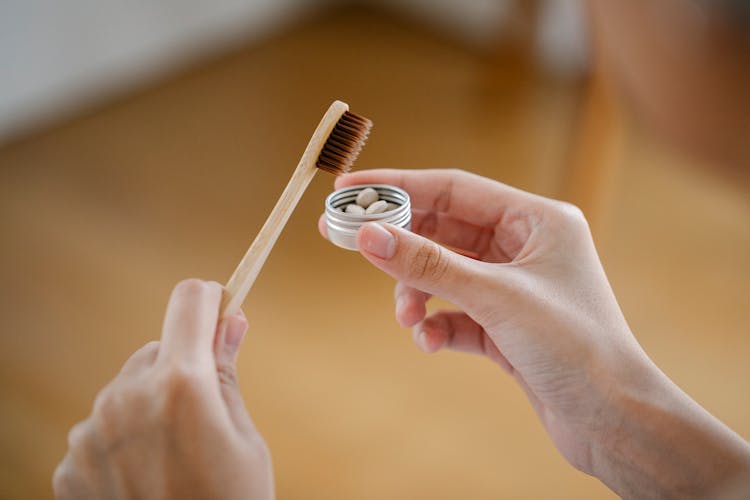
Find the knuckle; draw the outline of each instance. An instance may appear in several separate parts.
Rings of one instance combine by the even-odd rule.
[[[427,280],[431,282],[438,282],[444,277],[448,269],[448,257],[444,249],[435,243],[428,241],[422,241],[409,259],[410,263],[409,268],[410,277],[416,281],[422,281]]]
[[[123,367],[123,371],[127,368],[139,366],[143,366],[150,360],[151,356],[155,356],[158,352],[160,344],[160,341],[153,340],[145,344],[132,354],[128,359]]]
[[[193,370],[188,366],[181,364],[171,366],[165,378],[166,390],[171,393],[183,393],[191,390],[196,382],[196,376]]]
[[[261,435],[254,430],[253,430],[245,437],[247,438],[246,445],[244,448],[246,460],[251,466],[252,470],[271,470],[272,468],[271,453],[267,444]]]
[[[195,387],[200,381],[200,375],[196,367],[193,366],[189,363],[183,363],[179,362],[172,365],[168,371],[167,381],[171,389],[190,389]]]
[[[487,181],[488,179],[482,177],[475,173],[465,169],[457,168],[453,168],[449,170],[449,175],[452,179],[463,182],[470,182],[480,180]]]
[[[578,206],[566,201],[556,201],[554,203],[555,211],[569,224],[575,226],[588,226],[588,223],[582,210]]]
[[[446,174],[450,177],[458,177],[463,176],[468,173],[466,172],[468,171],[458,168],[453,167],[455,168],[452,168],[446,169]]]
[[[121,382],[104,388],[96,397],[91,418],[92,424],[89,429],[90,433],[96,434],[96,439],[108,441],[118,436],[129,423],[133,416],[139,414],[145,407],[144,400],[149,398],[149,384],[139,384]]]
[[[68,446],[70,450],[77,450],[85,448],[88,444],[88,430],[86,422],[79,422],[70,429],[67,438]]]
[[[176,364],[168,368],[162,379],[161,387],[161,391],[163,395],[164,411],[168,413],[178,411],[187,404],[196,399],[200,392],[202,380],[198,372],[193,368],[185,364]]]
[[[114,391],[109,387],[105,387],[96,397],[94,403],[93,416],[100,420],[108,421],[112,419],[113,416],[117,415],[119,407],[118,399],[115,395]]]
[[[73,498],[73,492],[71,486],[71,474],[65,461],[62,461],[56,468],[53,474],[52,481],[53,492],[57,500],[67,500]]]
[[[152,340],[145,344],[140,350],[142,352],[141,357],[144,363],[144,366],[151,365],[155,359],[159,352],[161,342],[157,340]]]
[[[266,442],[260,435],[256,433],[253,440],[253,444],[252,449],[253,449],[255,458],[262,468],[267,470],[271,468],[271,457],[269,449]]]
[[[114,391],[110,389],[104,389],[96,398],[94,404],[94,409],[92,415],[93,422],[99,434],[99,438],[108,441],[115,438],[119,428],[122,418],[123,411],[127,410],[127,405],[122,403],[122,398]]]
[[[238,386],[238,381],[236,369],[232,366],[228,365],[220,364],[217,367],[217,374],[220,384],[228,386]]]
[[[154,351],[158,351],[160,345],[160,341],[156,340],[153,340],[148,342],[144,345],[142,349],[149,352]]]

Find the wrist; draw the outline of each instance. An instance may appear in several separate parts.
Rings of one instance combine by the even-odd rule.
[[[644,355],[639,359],[628,364],[628,373],[633,374],[621,379],[609,389],[606,406],[601,416],[606,420],[591,446],[591,465],[593,474],[624,498],[665,497],[696,498],[712,497],[736,480],[750,473],[750,445],[701,407],[681,390]]]

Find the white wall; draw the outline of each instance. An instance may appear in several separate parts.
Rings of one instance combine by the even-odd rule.
[[[317,0],[1,0],[0,5],[0,139],[26,130],[87,103],[99,100],[170,70],[192,59],[242,39],[262,36],[325,2]]]
[[[585,7],[581,0],[542,0],[537,36],[536,51],[540,64],[550,72],[560,77],[568,79],[576,79],[588,69],[590,55],[589,51]]]
[[[471,44],[479,46],[496,42],[507,18],[511,13],[514,2],[527,0],[361,0],[362,3],[379,7],[385,7],[394,12],[431,24],[436,27],[462,39]]]
[[[395,13],[430,24],[475,45],[494,44],[512,12],[513,4],[524,0],[0,0],[0,140],[29,130],[90,103],[99,101],[172,70],[198,57],[240,41],[264,36],[314,10],[340,3],[356,3],[386,8]],[[539,48],[541,59],[557,70],[576,69],[584,63],[580,0],[544,0]]]

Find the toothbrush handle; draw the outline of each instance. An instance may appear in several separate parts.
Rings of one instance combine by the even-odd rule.
[[[306,148],[291,178],[272,211],[226,285],[220,310],[220,317],[228,316],[238,312],[279,236],[296,206],[318,169],[316,165],[322,149],[339,120],[349,108],[347,104],[338,100],[333,102],[321,120]]]

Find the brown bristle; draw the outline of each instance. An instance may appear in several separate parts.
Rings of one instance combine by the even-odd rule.
[[[348,172],[352,167],[363,147],[373,124],[368,118],[346,111],[339,119],[323,147],[316,163],[317,167],[334,175],[338,175]]]

